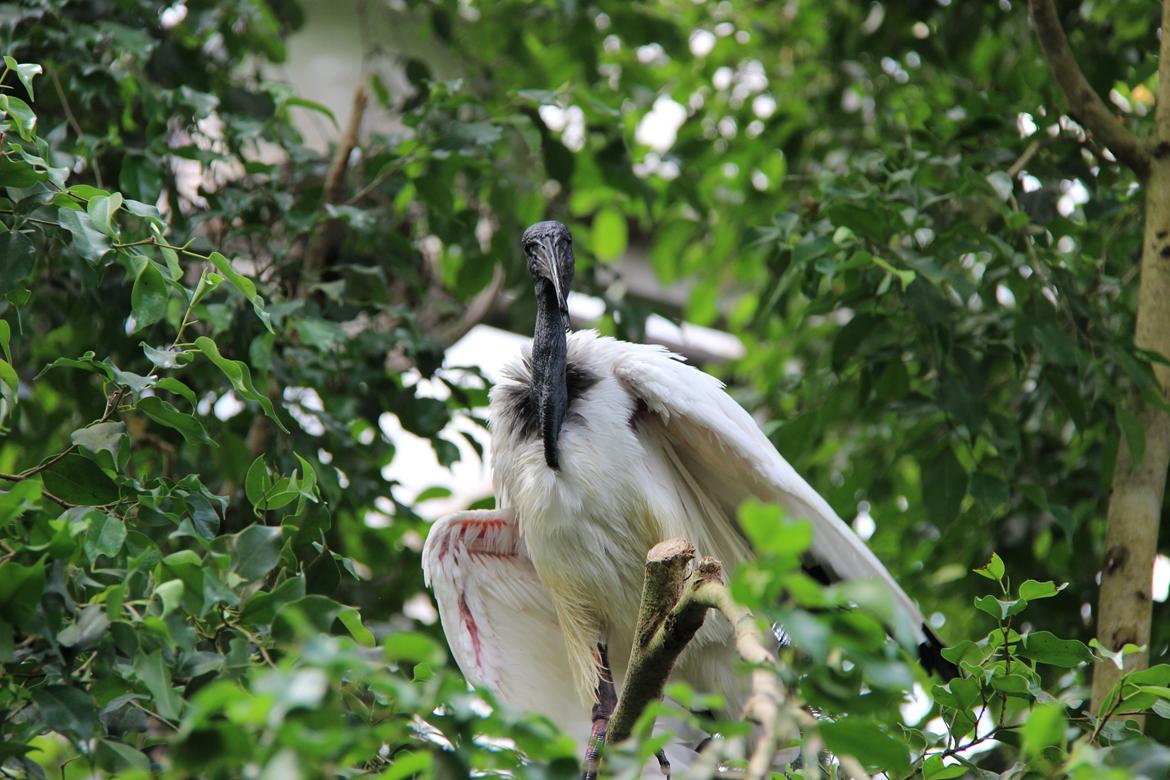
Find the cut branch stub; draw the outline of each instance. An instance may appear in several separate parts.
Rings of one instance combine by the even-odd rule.
[[[778,748],[799,736],[798,723],[774,669],[766,668],[777,663],[754,617],[747,609],[735,602],[723,580],[722,563],[706,556],[687,574],[696,552],[686,540],[674,539],[656,545],[647,555],[642,600],[630,660],[619,701],[608,726],[607,744],[620,742],[629,737],[635,723],[651,702],[658,700],[680,654],[702,625],[709,609],[717,610],[728,620],[734,631],[735,652],[745,661],[758,667],[752,670],[750,691],[743,715],[757,725],[756,745],[749,759],[747,780],[763,780],[769,776]]]
[[[661,698],[667,680],[678,656],[703,623],[707,607],[690,603],[683,597],[688,571],[695,554],[694,547],[684,539],[671,539],[658,544],[647,555],[641,603],[630,660],[619,702],[608,727],[607,742],[614,743],[628,738],[637,719],[650,703]]]

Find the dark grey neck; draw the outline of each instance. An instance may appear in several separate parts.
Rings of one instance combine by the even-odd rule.
[[[557,443],[567,406],[567,390],[566,367],[567,343],[564,321],[553,285],[543,279],[537,283],[537,312],[532,351],[532,389],[539,416],[539,423],[548,467],[559,470]]]

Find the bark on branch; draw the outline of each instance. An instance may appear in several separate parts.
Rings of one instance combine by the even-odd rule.
[[[1049,66],[1069,105],[1069,112],[1120,161],[1132,169],[1140,177],[1144,178],[1149,171],[1150,151],[1147,143],[1133,134],[1109,108],[1087,81],[1070,47],[1055,6],[1055,0],[1029,0],[1029,6],[1037,37]]]

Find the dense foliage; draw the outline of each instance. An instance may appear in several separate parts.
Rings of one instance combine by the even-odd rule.
[[[575,777],[578,757],[544,722],[482,707],[450,665],[439,630],[403,606],[424,592],[417,554],[427,525],[380,474],[397,452],[383,415],[430,442],[443,465],[459,457],[448,421],[480,414],[486,387],[475,371],[439,367],[499,263],[508,289],[526,291],[516,240],[525,224],[545,216],[565,219],[578,237],[578,286],[607,300],[603,329],[636,339],[650,310],[734,331],[748,347],[744,359],[717,368],[787,456],[843,515],[876,518],[872,547],[940,625],[965,678],[936,686],[906,661],[868,610],[825,610],[836,604],[874,605],[862,588],[816,589],[797,570],[805,528],[765,507],[745,507],[743,525],[762,555],[732,583],[742,603],[785,626],[797,642],[783,657],[787,684],[830,719],[805,738],[892,776],[1166,777],[1170,751],[1125,725],[1125,715],[1152,709],[1148,732],[1164,738],[1170,691],[1165,604],[1156,605],[1152,668],[1125,681],[1102,713],[1083,710],[1105,498],[1119,436],[1140,452],[1143,430],[1114,409],[1129,392],[1153,392],[1148,359],[1130,344],[1140,212],[1134,181],[1064,116],[1022,9],[1010,3],[699,3],[413,2],[366,8],[416,31],[415,49],[368,52],[402,65],[407,91],[370,78],[372,99],[401,120],[399,131],[362,138],[335,198],[330,154],[305,145],[294,119],[324,109],[271,75],[303,13],[292,0],[200,0],[167,6],[146,0],[23,0],[0,15],[0,489],[0,772],[12,776],[305,776],[460,777],[507,767],[525,777]],[[1084,6],[1066,20],[1093,85],[1114,93],[1132,125],[1148,124],[1157,6],[1136,1]],[[687,304],[673,310],[624,292],[609,263],[642,248],[663,284],[688,284]],[[525,294],[488,316],[521,333],[532,323]],[[917,680],[930,703],[902,711]],[[442,399],[420,389],[421,376],[448,388]]]

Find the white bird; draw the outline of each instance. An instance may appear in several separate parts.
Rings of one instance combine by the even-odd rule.
[[[534,341],[491,392],[489,418],[497,509],[458,513],[438,521],[431,529],[422,555],[425,575],[436,596],[443,628],[456,659],[468,682],[487,687],[505,705],[544,714],[581,742],[602,732],[609,713],[597,703],[608,682],[602,671],[605,648],[613,680],[620,691],[637,619],[646,551],[662,540],[681,536],[693,544],[699,554],[717,557],[729,572],[753,554],[736,524],[737,508],[748,497],[778,503],[792,516],[810,519],[815,530],[808,565],[829,581],[868,578],[883,585],[899,615],[896,621],[912,632],[925,665],[946,674],[938,643],[917,607],[868,548],[775,449],[749,414],[726,393],[719,381],[661,347],[624,342],[586,331],[569,333],[566,300],[575,269],[571,234],[559,221],[532,225],[521,238],[538,299]],[[699,690],[724,694],[729,713],[737,713],[747,690],[738,672],[729,623],[713,614],[683,654],[673,674]]]

